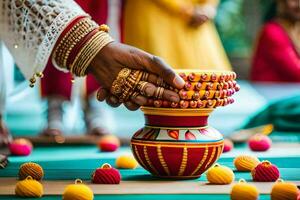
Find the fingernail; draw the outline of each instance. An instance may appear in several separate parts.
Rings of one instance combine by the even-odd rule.
[[[180,100],[179,96],[177,96],[171,95],[170,97],[170,101],[173,102],[179,102]]]
[[[173,81],[173,83],[174,83],[176,87],[180,89],[184,87],[185,83],[185,81],[180,77],[176,75]]]

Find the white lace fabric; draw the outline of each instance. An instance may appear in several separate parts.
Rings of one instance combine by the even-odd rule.
[[[0,39],[4,41],[5,44],[13,56],[17,65],[18,65],[24,75],[28,79],[30,78],[35,74],[43,71],[51,54],[53,48],[60,35],[70,22],[75,18],[79,16],[88,16],[73,0],[0,0]]]

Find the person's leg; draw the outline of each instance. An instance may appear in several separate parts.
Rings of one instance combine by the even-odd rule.
[[[102,135],[111,134],[110,133],[105,125],[103,113],[99,102],[95,101],[95,93],[99,86],[98,82],[95,80],[93,76],[89,75],[88,75],[86,79],[86,93],[83,104],[84,114],[84,119],[86,124],[87,130],[87,134],[92,135],[98,135],[98,136]]]
[[[44,76],[41,80],[41,94],[43,98],[47,99],[48,104],[47,115],[47,126],[45,130],[43,130],[42,135],[50,136],[61,135],[63,130],[63,111],[62,106],[64,101],[70,100],[71,96],[72,85],[71,80],[71,75],[68,73],[64,73],[58,70],[54,67],[50,61],[49,61],[46,68],[44,72]]]
[[[2,53],[2,45],[0,41],[0,146],[5,145],[7,145],[12,139],[11,135],[10,135],[8,130],[4,122],[3,117],[5,109],[6,95],[5,77],[4,72],[4,66]]]

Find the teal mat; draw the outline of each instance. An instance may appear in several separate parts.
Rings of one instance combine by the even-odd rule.
[[[142,195],[95,195],[95,196],[94,200],[101,200],[105,199],[106,200],[142,200],[140,199],[147,200],[159,200],[157,199],[166,200],[202,200],[200,199],[205,200],[209,199],[214,200],[226,200],[230,199],[230,195],[220,195],[214,194],[216,195],[200,194],[192,194],[194,195],[188,194],[178,194],[174,195],[148,194],[144,194]],[[20,198],[13,196],[0,196],[0,200],[18,200],[23,199],[25,198]],[[55,196],[46,196],[38,199],[43,200],[54,200],[61,199],[61,196]],[[260,195],[260,200],[269,200],[271,196],[267,195]],[[36,200],[36,198],[26,198],[26,200]]]
[[[29,162],[30,161],[39,163],[44,168],[46,180],[72,180],[79,178],[85,180],[89,180],[93,171],[104,163],[110,163],[113,167],[115,164],[115,159],[120,155],[132,153],[128,147],[124,147],[116,152],[106,153],[99,152],[97,148],[93,146],[66,146],[62,147],[36,147],[31,155],[26,157],[9,157],[10,162],[7,168],[0,170],[0,177],[17,177],[19,166],[25,162]],[[287,151],[277,148],[266,152],[258,153],[254,153],[242,146],[241,147],[237,147],[232,151],[222,155],[218,162],[231,168],[234,169],[233,160],[237,155],[244,154],[254,154],[259,157],[260,160],[268,160],[274,164],[277,165],[281,173],[281,178],[288,180],[300,180],[300,152],[291,148]],[[123,180],[156,180],[148,172],[141,168],[138,168],[134,170],[120,170],[123,178]],[[251,180],[250,173],[235,172],[236,180],[243,178],[247,180]],[[205,181],[205,174],[199,180]]]

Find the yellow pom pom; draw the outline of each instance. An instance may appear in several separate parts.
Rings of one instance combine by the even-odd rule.
[[[123,155],[119,156],[116,160],[116,166],[117,168],[130,169],[135,169],[138,165],[138,164],[134,157],[129,155]]]
[[[284,180],[279,179],[273,186],[271,192],[271,200],[296,200],[297,198],[298,193],[298,189],[296,185],[294,183],[286,182],[282,181]]]
[[[92,200],[94,199],[94,195],[93,192],[87,185],[83,184],[81,180],[80,179],[76,179],[75,182],[75,184],[71,184],[67,186],[66,187],[63,194],[63,200]]]
[[[259,193],[256,187],[253,185],[248,184],[244,179],[241,179],[238,183],[233,186],[230,194],[231,200],[257,200],[259,196]]]
[[[37,163],[29,162],[21,165],[19,171],[19,179],[22,180],[29,176],[30,176],[34,179],[39,181],[40,180],[43,178],[44,174],[43,168],[38,164]]]
[[[216,164],[208,170],[206,175],[209,182],[213,184],[229,184],[233,181],[235,176],[234,175],[233,171],[229,168],[228,167],[217,164]]]
[[[35,180],[30,176],[29,175],[26,179],[19,181],[16,185],[15,189],[15,193],[17,196],[24,197],[42,197],[43,193],[43,187],[41,183]]]
[[[237,170],[240,171],[250,171],[256,167],[259,163],[260,162],[258,158],[254,156],[246,155],[239,155],[241,156],[237,156],[234,160],[234,164]]]

